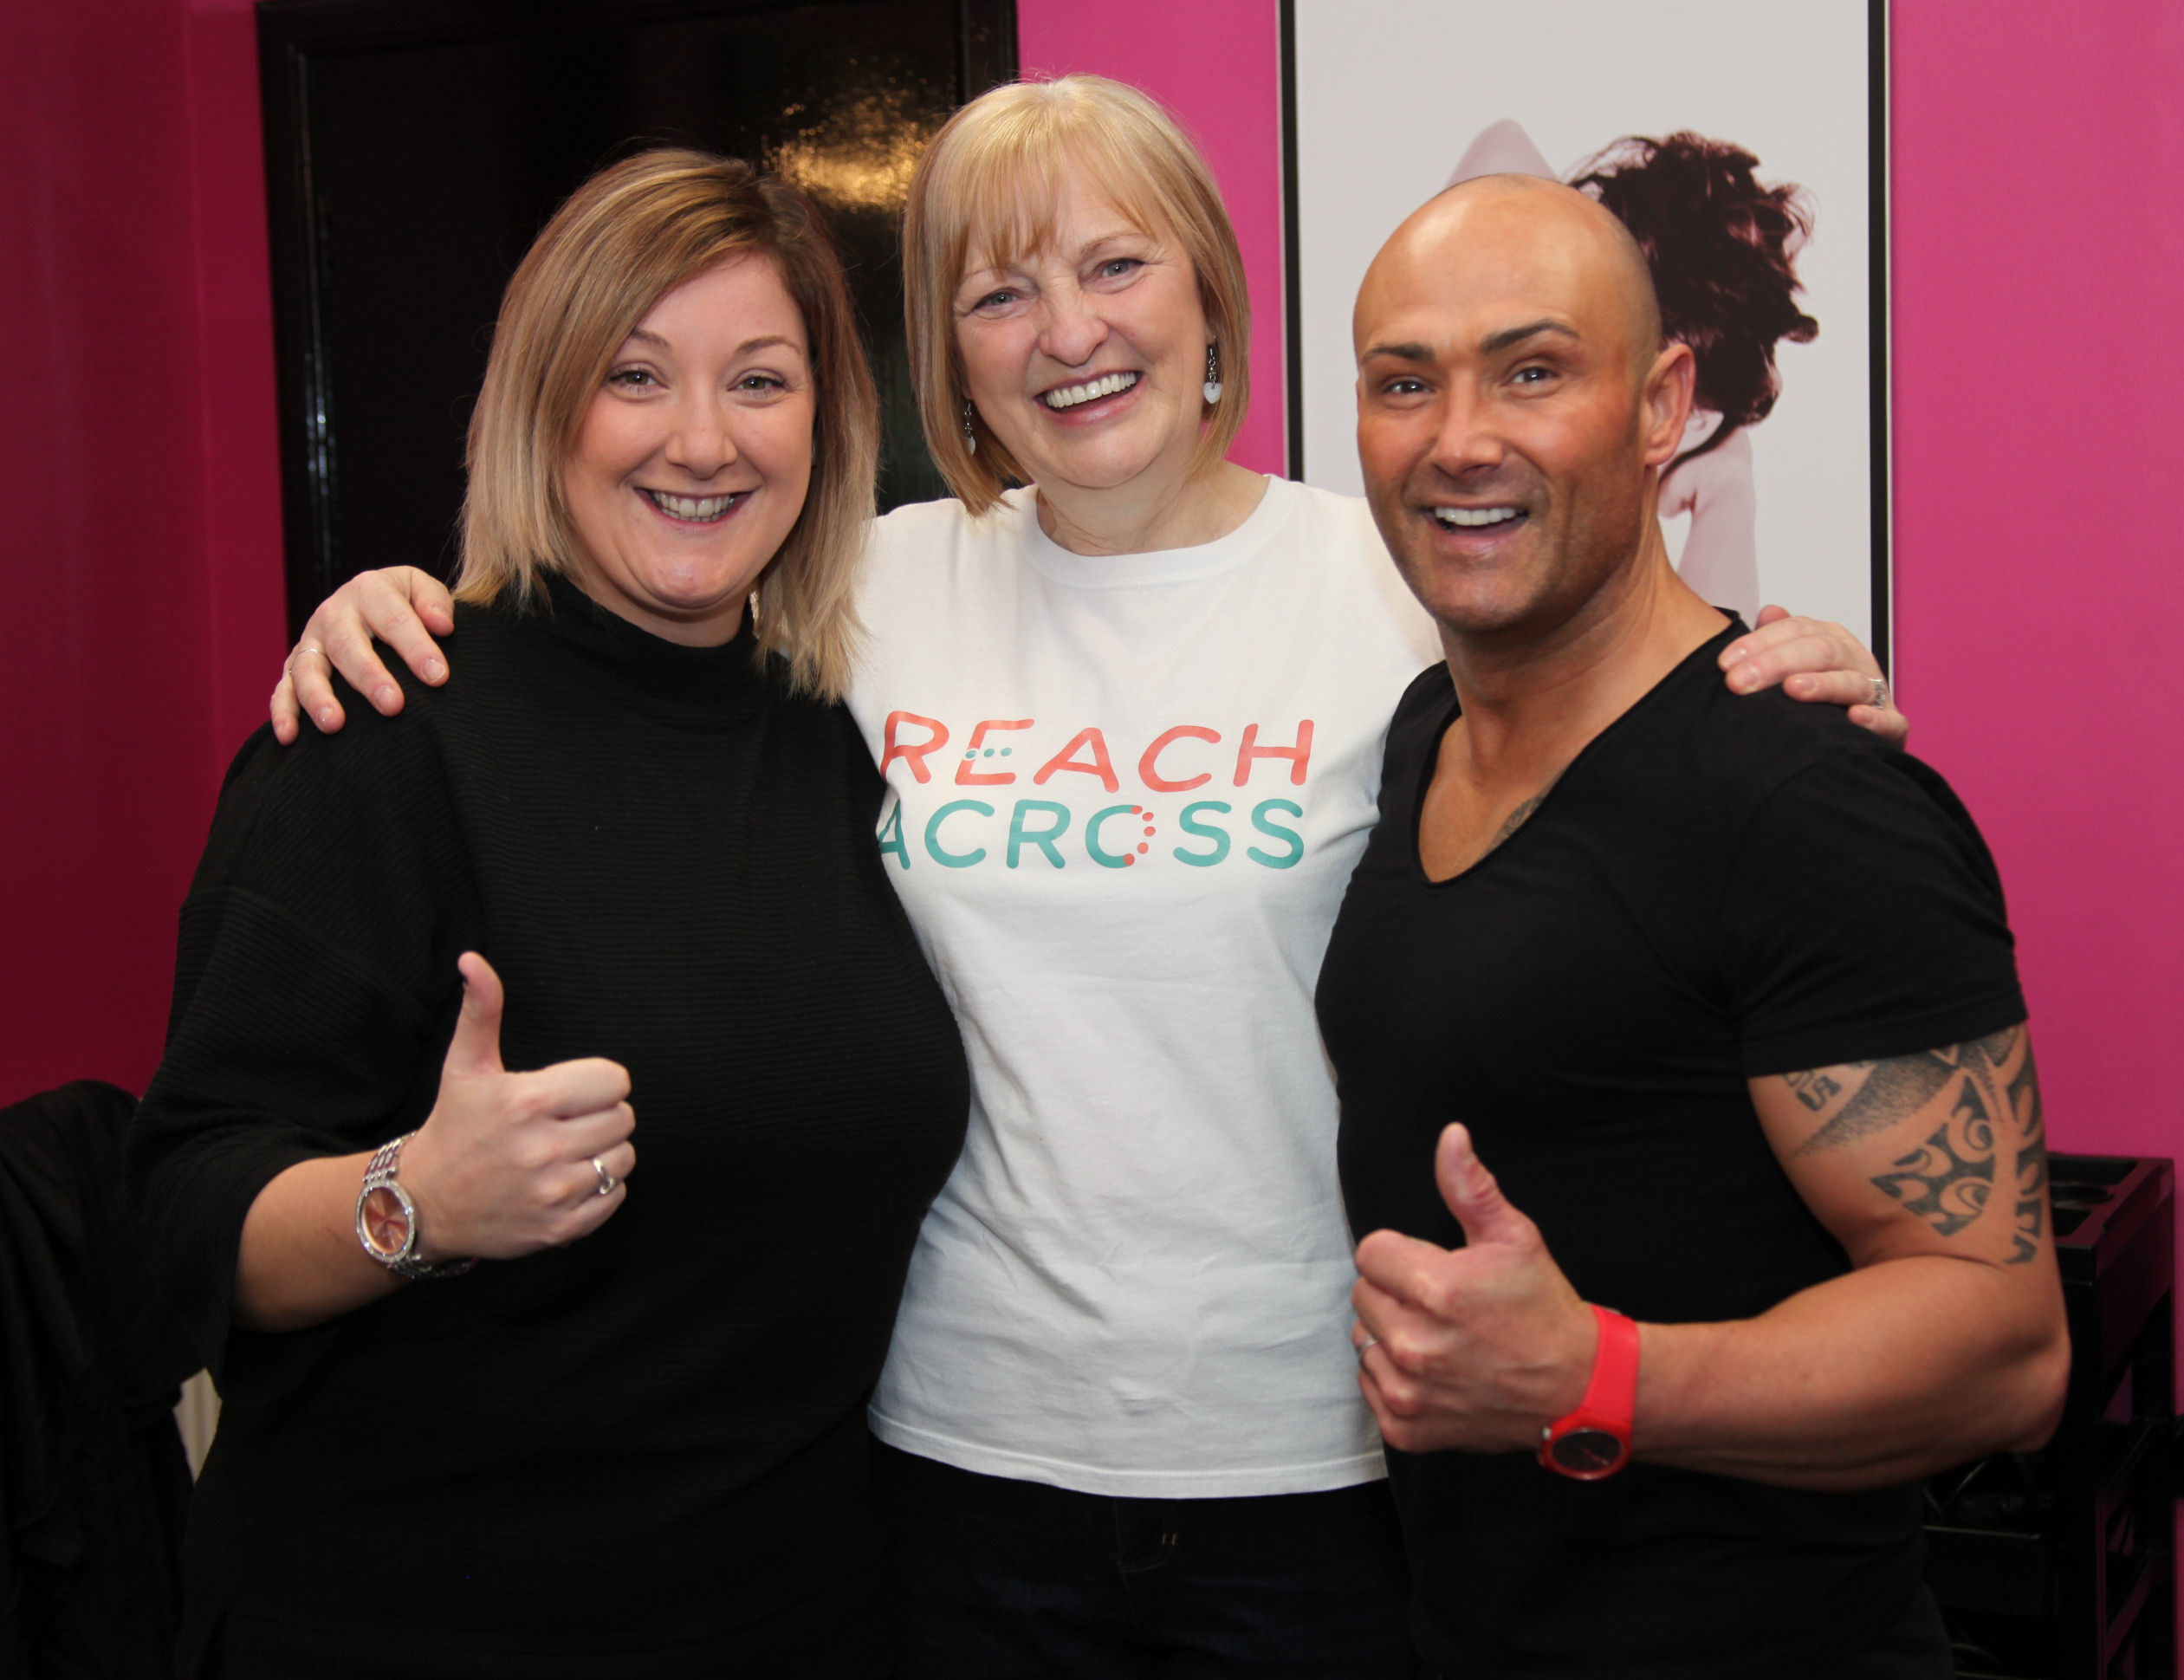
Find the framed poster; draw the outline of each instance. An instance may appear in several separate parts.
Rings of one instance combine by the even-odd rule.
[[[963,101],[1016,74],[1014,0],[262,0],[257,13],[274,287],[290,632],[327,593],[359,570],[401,562],[439,571],[453,556],[467,425],[506,281],[558,204],[600,165],[650,144],[680,144],[747,158],[795,181],[820,204],[840,244],[882,400],[882,506],[944,493],[925,451],[909,381],[898,253],[900,217],[911,170],[925,141]]]
[[[1885,1],[1628,0],[1282,0],[1290,473],[1330,489],[1359,494],[1350,312],[1371,256],[1408,213],[1458,177],[1501,172],[1543,174],[1586,187],[1618,211],[1649,251],[1669,326],[1698,354],[1701,412],[1662,483],[1663,535],[1684,575],[1712,601],[1750,615],[1768,600],[1848,626],[1888,660],[1889,489],[1886,273]]]

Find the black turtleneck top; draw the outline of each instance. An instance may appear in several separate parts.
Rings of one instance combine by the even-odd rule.
[[[847,1639],[842,1583],[872,1577],[883,1541],[865,1492],[865,1399],[878,1372],[917,1224],[958,1152],[968,1099],[960,1040],[878,859],[872,833],[883,788],[845,710],[790,695],[781,665],[755,663],[748,629],[728,646],[692,650],[650,637],[558,581],[532,610],[459,608],[456,678],[439,691],[412,684],[396,718],[351,703],[345,731],[282,749],[262,729],[232,765],[182,920],[169,1042],[131,1138],[131,1177],[157,1267],[221,1385],[225,1410],[191,1519],[185,1660],[215,1646],[340,1650],[346,1662],[430,1651],[466,1671],[594,1675],[734,1658],[739,1631],[814,1605],[810,1673]],[[595,1234],[567,1248],[418,1284],[303,1333],[254,1334],[229,1320],[239,1230],[255,1196],[296,1160],[370,1148],[426,1119],[460,1001],[457,955],[478,949],[506,985],[502,1058],[512,1070],[599,1054],[629,1068],[638,1160],[624,1207]]]

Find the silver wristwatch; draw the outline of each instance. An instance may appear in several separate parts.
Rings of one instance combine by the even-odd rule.
[[[470,1270],[477,1262],[469,1258],[434,1264],[419,1258],[421,1224],[414,1202],[397,1177],[401,1151],[415,1132],[393,1138],[373,1154],[365,1172],[356,1207],[355,1227],[361,1247],[371,1258],[402,1277],[418,1280],[450,1277]]]

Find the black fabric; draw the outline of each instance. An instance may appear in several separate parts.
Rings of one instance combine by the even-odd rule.
[[[896,1671],[889,1571],[878,1559],[855,1573],[822,1586],[815,1594],[778,1605],[763,1620],[694,1640],[585,1653],[580,1670],[587,1680],[885,1680]],[[451,1641],[406,1642],[398,1649],[366,1634],[333,1643],[321,1630],[240,1612],[222,1618],[200,1672],[205,1680],[533,1680],[542,1672],[557,1672],[532,1652],[487,1650]]]
[[[184,916],[168,1047],[132,1138],[132,1169],[148,1232],[225,1399],[221,1429],[199,1482],[185,1555],[192,1658],[222,1613],[324,1634],[331,1649],[393,1638],[544,1676],[591,1672],[605,1653],[703,1643],[866,1571],[883,1552],[867,1487],[865,1398],[878,1373],[918,1222],[960,1148],[969,1093],[959,1038],[878,862],[872,835],[882,787],[846,710],[789,697],[780,665],[755,666],[745,636],[721,649],[688,649],[651,638],[557,582],[541,611],[460,609],[456,678],[442,691],[412,684],[396,719],[352,700],[345,731],[282,749],[262,730],[235,761]],[[513,1069],[600,1054],[630,1069],[638,1160],[625,1204],[598,1233],[568,1248],[413,1286],[308,1333],[269,1336],[231,1326],[228,1310],[242,1218],[262,1186],[297,1158],[367,1149],[426,1119],[461,997],[456,956],[482,950],[506,985],[503,1061]],[[812,1629],[815,1658],[865,1638],[833,1617]]]
[[[1743,1319],[1848,1268],[1844,1253],[1805,1206],[1770,1151],[1748,1099],[1747,1076],[1915,1052],[1978,1037],[2025,1018],[1997,876],[1975,827],[1938,775],[1824,707],[1727,691],[1714,660],[1737,625],[1693,654],[1579,754],[1523,827],[1466,872],[1429,883],[1416,858],[1416,812],[1456,703],[1444,666],[1414,682],[1390,728],[1379,822],[1346,895],[1319,984],[1319,1015],[1343,1100],[1338,1161],[1352,1229],[1395,1229],[1447,1247],[1462,1239],[1434,1182],[1432,1157],[1442,1128],[1461,1119],[1513,1204],[1530,1215],[1580,1294],[1646,1321]],[[1462,1676],[1601,1673],[1669,1677],[1851,1673],[1849,1657],[1925,1622],[1916,1495],[1909,1488],[1827,1495],[1643,1465],[1589,1486],[1542,1470],[1530,1455],[1389,1455],[1417,1579],[1417,1635],[1429,1658]]]
[[[122,1141],[136,1099],[112,1085],[82,1080],[0,1109],[0,1676],[62,1680],[165,1680],[180,1604],[177,1557],[190,1490],[190,1475],[173,1414],[179,1383],[198,1368],[178,1319],[157,1291],[122,1194]]]
[[[1405,1624],[1409,1579],[1395,1508],[1380,1480],[1326,1490],[1264,1495],[1150,1497],[1098,1495],[961,1469],[876,1443],[875,1479],[898,1543],[898,1680],[1409,1680],[1418,1673]]]

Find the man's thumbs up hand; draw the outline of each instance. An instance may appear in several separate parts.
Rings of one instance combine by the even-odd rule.
[[[1452,1251],[1385,1229],[1366,1236],[1355,1254],[1359,1280],[1353,1290],[1361,1386],[1390,1444],[1413,1452],[1455,1448],[1483,1453],[1536,1448],[1543,1428],[1578,1405],[1588,1383],[1597,1332],[1594,1316],[1559,1270],[1533,1223],[1508,1202],[1473,1150],[1467,1128],[1455,1124],[1443,1131],[1434,1164],[1439,1190],[1466,1235],[1466,1247]]]
[[[620,1065],[598,1057],[569,1061],[532,1072],[509,1074],[502,1061],[500,1041],[504,996],[501,980],[483,956],[467,951],[457,961],[465,989],[432,1113],[404,1150],[399,1176],[418,1207],[425,1259],[434,1262],[459,1257],[509,1258],[574,1242],[597,1229],[626,1199],[623,1184],[635,1165],[629,1075]]]
[[[1445,1128],[1437,1145],[1435,1164],[1436,1182],[1444,1201],[1464,1230],[1468,1246],[1474,1249],[1497,1246],[1513,1249],[1543,1246],[1535,1225],[1504,1198],[1498,1184],[1475,1154],[1466,1126],[1455,1124]]]

